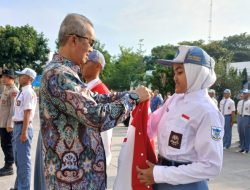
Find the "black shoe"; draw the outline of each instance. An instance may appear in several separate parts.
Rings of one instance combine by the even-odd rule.
[[[243,153],[245,151],[242,149],[238,152]]]
[[[0,176],[2,176],[13,175],[14,173],[12,165],[6,165],[6,163],[4,167],[0,169]]]
[[[244,153],[243,151],[244,154],[248,154],[249,151],[247,149]]]
[[[8,190],[17,190],[17,188],[11,188]]]

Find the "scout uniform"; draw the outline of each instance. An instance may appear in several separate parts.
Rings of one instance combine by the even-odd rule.
[[[13,133],[11,132],[7,132],[7,127],[9,128],[13,128],[12,117],[13,117],[14,109],[14,104],[16,95],[18,92],[18,90],[14,83],[12,85],[8,86],[6,85],[2,94],[0,102],[0,114],[1,112],[0,119],[0,125],[1,145],[2,149],[4,153],[5,159],[5,166],[1,169],[0,170],[0,176],[9,175],[13,174],[13,170],[12,165],[14,162],[13,152],[12,143],[12,139]],[[15,76],[13,70],[9,70],[5,69],[7,70],[3,70],[3,75],[10,77],[14,80]]]

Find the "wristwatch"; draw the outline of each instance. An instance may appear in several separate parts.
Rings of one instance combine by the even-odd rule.
[[[129,98],[135,101],[137,106],[140,102],[140,99],[137,93],[132,92],[132,93],[129,94]]]

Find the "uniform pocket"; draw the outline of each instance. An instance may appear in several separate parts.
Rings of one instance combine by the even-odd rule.
[[[188,136],[187,132],[188,120],[178,119],[179,120],[169,127],[169,135],[167,143],[168,151],[171,154],[179,154],[184,152],[182,151],[185,151],[187,144],[187,136]]]

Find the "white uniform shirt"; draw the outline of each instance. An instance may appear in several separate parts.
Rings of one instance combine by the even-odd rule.
[[[23,121],[24,119],[24,112],[25,110],[29,110],[31,109],[30,121],[32,121],[34,117],[37,100],[37,98],[36,94],[32,88],[31,84],[26,86],[22,87],[22,89],[17,96],[15,104],[14,115],[13,120],[16,121]]]
[[[243,105],[243,100],[240,100],[237,105],[237,111],[238,115],[243,116],[247,115],[250,116],[250,100],[245,100],[244,103],[244,108]]]
[[[178,167],[172,166],[168,167],[155,165],[153,172],[154,179],[156,183],[166,183],[175,185],[180,184],[186,184],[208,179],[219,174],[222,166],[223,156],[223,150],[222,139],[224,132],[223,128],[224,124],[224,118],[210,98],[207,94],[207,90],[201,90],[185,94],[175,94],[157,111],[151,114],[148,125],[148,133],[151,138],[157,135],[158,139],[158,144],[159,154],[165,158],[171,160],[185,162],[193,162],[187,165],[182,165]]]
[[[220,110],[223,115],[228,115],[232,114],[233,111],[235,111],[235,102],[230,98],[226,98],[228,99],[223,98],[220,102]]]

